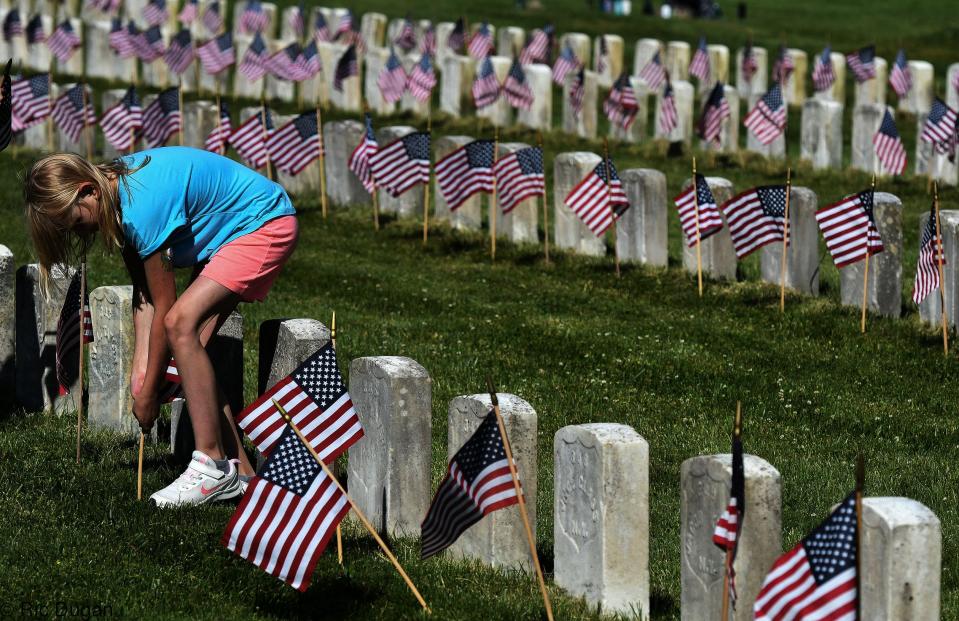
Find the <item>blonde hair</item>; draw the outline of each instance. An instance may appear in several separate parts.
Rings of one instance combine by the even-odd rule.
[[[125,162],[118,158],[107,164],[93,164],[73,153],[59,153],[46,156],[33,164],[26,173],[23,190],[26,207],[26,216],[34,247],[39,261],[42,281],[46,286],[52,266],[77,263],[92,244],[95,234],[84,234],[73,231],[73,209],[80,197],[81,186],[88,183],[99,191],[98,228],[109,250],[122,247],[124,242],[119,194],[119,182],[126,183],[125,176],[131,172]]]

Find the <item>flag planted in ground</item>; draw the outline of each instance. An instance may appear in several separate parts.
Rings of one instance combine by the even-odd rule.
[[[724,92],[724,86],[723,82],[717,82],[705,104],[698,128],[699,135],[705,141],[720,144],[723,122],[730,117],[730,108]]]
[[[604,112],[612,125],[628,130],[637,116],[639,110],[638,103],[627,72],[625,70],[614,83],[604,104]]]
[[[74,273],[67,290],[57,324],[55,360],[56,364],[56,373],[60,395],[68,394],[69,388],[79,377],[79,354],[81,343],[93,343],[92,320],[89,305],[89,294],[83,281],[85,275],[82,269]],[[81,301],[81,288],[83,292],[83,298]]]
[[[172,39],[164,55],[164,60],[171,72],[180,75],[194,62],[195,52],[190,31],[184,28]]]
[[[641,70],[639,76],[644,80],[651,91],[658,90],[667,79],[666,72],[662,64],[660,53],[657,51]]]
[[[380,148],[370,159],[371,168],[377,186],[384,189],[393,197],[399,196],[414,186],[421,183],[430,183],[430,134],[426,132],[414,132]]]
[[[484,58],[493,52],[493,42],[491,30],[488,23],[483,22],[477,32],[470,37],[468,48],[469,55],[475,59],[479,60]]]
[[[259,33],[265,30],[269,24],[269,17],[265,12],[261,3],[257,0],[249,0],[246,4],[244,10],[239,19],[241,31],[246,34],[253,33]]]
[[[851,70],[856,81],[859,83],[875,78],[875,47],[871,45],[846,55],[847,64]]]
[[[221,12],[220,3],[217,1],[213,1],[205,11],[202,18],[204,26],[210,34],[215,35],[219,34],[225,24]]]
[[[50,73],[45,73],[11,82],[12,122],[13,131],[19,131],[40,123],[50,115],[51,108],[50,97]]]
[[[563,49],[553,65],[552,72],[553,81],[557,84],[561,85],[565,83],[566,76],[571,72],[577,71],[581,66],[581,62],[576,56],[574,51],[568,43]]]
[[[699,79],[701,85],[709,81],[711,72],[711,68],[706,38],[701,36],[698,45],[689,66],[689,74]]]
[[[339,39],[340,37],[349,36],[354,32],[354,27],[355,25],[353,15],[351,10],[347,9],[346,12],[341,15],[338,21],[336,30],[334,34],[334,39]]]
[[[421,57],[420,61],[415,65],[409,77],[407,87],[412,96],[418,101],[422,103],[430,100],[433,90],[437,83],[432,57],[429,53],[424,52]]]
[[[256,33],[252,41],[246,50],[241,60],[238,70],[247,80],[252,81],[260,80],[267,72],[266,61],[268,51],[260,33]]]
[[[545,186],[544,165],[542,151],[539,147],[527,147],[516,151],[497,160],[494,165],[497,199],[504,214],[511,212],[519,203],[528,198],[545,195]]]
[[[378,152],[378,145],[372,125],[372,117],[367,112],[364,116],[364,133],[359,143],[351,153],[348,163],[349,168],[357,177],[363,185],[367,192],[371,194],[375,191],[375,183],[370,162],[371,158]]]
[[[768,145],[785,132],[787,116],[787,109],[784,102],[781,88],[778,83],[774,83],[767,93],[759,100],[743,121],[744,126],[750,130],[762,144]]]
[[[898,52],[889,75],[889,82],[899,98],[905,97],[912,88],[912,79],[908,64],[907,58],[904,50],[900,49]]]
[[[425,559],[440,553],[451,545],[471,526],[491,512],[519,503],[495,412],[491,410],[476,431],[458,451],[450,461],[446,475],[438,487],[421,527],[421,558]]]
[[[148,143],[152,147],[163,145],[173,135],[181,130],[181,112],[179,106],[179,92],[177,86],[161,92],[153,102],[144,110],[142,132]]]
[[[459,17],[455,23],[453,29],[448,36],[446,44],[451,51],[455,53],[460,53],[463,49],[466,39],[465,26],[463,18]]]
[[[779,85],[784,85],[795,69],[795,65],[789,52],[785,45],[780,45],[778,51],[777,56],[772,69],[772,78],[773,82]]]
[[[758,70],[758,65],[753,48],[753,44],[750,40],[743,49],[740,66],[740,71],[745,82],[750,82]]]
[[[230,137],[229,142],[238,153],[254,168],[261,168],[266,165],[269,155],[265,145],[269,136],[275,131],[270,110],[262,108],[245,120],[236,129]]]
[[[600,35],[598,42],[598,51],[596,59],[595,68],[596,72],[600,74],[604,73],[609,66],[608,47],[605,35]]]
[[[143,119],[143,112],[140,100],[134,88],[130,87],[121,100],[104,112],[100,120],[100,125],[106,139],[117,151],[124,151],[132,149],[137,131],[142,127]]]
[[[955,153],[957,137],[957,112],[936,96],[933,102],[922,129],[920,137],[922,141],[932,143],[938,153]]]
[[[610,159],[601,162],[582,180],[571,190],[563,201],[597,237],[601,237],[609,228],[630,206],[615,167]]]
[[[334,37],[324,14],[323,11],[317,10],[314,22],[314,39],[320,42],[331,42]]]
[[[700,174],[696,174],[694,183],[674,199],[688,247],[693,248],[702,240],[707,238],[719,231],[723,228],[723,222],[717,204],[705,177]]]
[[[3,36],[5,41],[10,43],[15,36],[23,36],[24,32],[22,22],[18,8],[13,8],[5,15],[3,23]]]
[[[713,543],[727,553],[724,563],[728,579],[730,600],[734,609],[737,597],[734,564],[746,509],[743,454],[742,439],[735,435],[732,441],[732,471],[729,501],[725,510],[720,516],[715,526],[712,538]]]
[[[108,45],[116,54],[122,58],[130,58],[136,54],[136,49],[134,44],[129,35],[129,30],[122,25],[122,20],[118,17],[114,17],[111,22],[111,29],[108,38]]]
[[[55,101],[52,112],[53,119],[57,127],[73,142],[78,142],[84,127],[95,124],[97,119],[92,103],[88,100],[84,84],[78,84],[68,90]]]
[[[232,123],[230,114],[226,103],[221,101],[220,106],[218,122],[214,127],[205,140],[204,149],[208,151],[225,154],[229,138],[232,133]]]
[[[29,45],[45,42],[47,39],[42,17],[38,14],[32,17],[28,23],[26,29],[26,40]]]
[[[195,21],[198,15],[198,0],[187,0],[178,15],[178,20],[181,24],[189,26],[194,21]]]
[[[81,40],[74,30],[68,18],[60,24],[46,42],[51,53],[57,58],[60,63],[67,63],[81,45]]]
[[[337,63],[334,72],[333,86],[335,90],[342,91],[343,85],[343,81],[351,77],[358,76],[358,65],[355,45],[350,45],[343,54]]]
[[[438,161],[435,167],[436,179],[439,190],[451,211],[456,210],[470,197],[478,193],[492,193],[494,189],[493,167],[494,163],[494,142],[490,140],[475,140],[453,151]]]
[[[399,58],[391,47],[389,56],[377,78],[377,85],[384,101],[388,103],[395,103],[401,99],[407,85],[407,74]]]
[[[822,52],[815,58],[812,76],[815,91],[820,92],[824,91],[830,88],[835,81],[836,77],[831,58],[832,52],[830,46],[826,46]]]
[[[782,242],[784,238],[785,218],[786,188],[782,185],[756,187],[741,193],[722,205],[723,210],[737,256],[741,260],[759,248],[773,242]]]
[[[514,58],[503,85],[503,92],[510,105],[514,108],[525,110],[530,110],[534,101],[534,96],[526,78],[525,72],[520,63],[518,58],[514,56]]]
[[[940,275],[940,267],[946,263],[937,219],[938,215],[935,202],[930,209],[929,215],[920,240],[919,256],[917,264],[917,271],[914,283],[913,299],[916,304],[920,304],[927,295],[941,286]]]
[[[585,69],[581,64],[579,69],[574,75],[570,82],[569,94],[570,104],[575,116],[579,117],[582,111],[585,97]]]
[[[494,70],[491,59],[487,56],[480,64],[479,70],[474,79],[471,90],[475,106],[478,110],[490,106],[499,98],[500,90],[500,84]]]
[[[167,20],[169,15],[166,5],[166,0],[149,0],[142,12],[142,15],[147,24],[151,26],[164,24]]]
[[[436,32],[433,24],[429,22],[429,25],[424,29],[423,36],[420,43],[420,50],[421,54],[431,56],[435,55],[436,51]]]
[[[899,134],[894,119],[887,108],[881,124],[873,139],[876,154],[884,170],[891,175],[901,175],[905,170],[907,159],[906,151]]]
[[[520,55],[520,64],[525,65],[535,63],[548,63],[553,39],[554,27],[550,24],[541,29],[534,30],[531,36],[524,46]]]
[[[232,33],[226,32],[197,48],[197,54],[206,73],[214,76],[235,63],[235,51],[233,45]]]
[[[138,32],[133,22],[130,22],[128,29],[128,35],[134,46],[137,57],[143,62],[148,63],[152,63],[163,55],[165,48],[161,30],[159,26],[153,26],[143,32]]]
[[[314,110],[299,115],[285,125],[279,128],[268,137],[266,147],[273,163],[279,170],[291,175],[296,175],[312,162],[321,156],[322,146],[318,131],[317,118]]]
[[[676,106],[675,98],[671,82],[667,80],[664,90],[659,103],[659,125],[660,131],[663,136],[668,136],[678,124],[678,114]]]
[[[870,189],[852,195],[819,209],[815,215],[828,249],[837,268],[841,268],[883,251],[883,243],[874,219],[874,192]]]
[[[404,20],[399,34],[394,38],[393,43],[395,45],[405,52],[408,52],[416,47],[416,36],[413,22],[408,15]]]
[[[305,61],[300,44],[294,41],[267,57],[264,63],[265,68],[272,76],[282,80],[295,81],[301,81],[310,77],[305,66]]]

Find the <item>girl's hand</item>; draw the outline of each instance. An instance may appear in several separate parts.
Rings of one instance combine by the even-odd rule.
[[[159,415],[159,402],[156,394],[150,394],[140,391],[134,398],[133,408],[133,413],[140,425],[142,431],[145,435],[150,432],[155,422]]]

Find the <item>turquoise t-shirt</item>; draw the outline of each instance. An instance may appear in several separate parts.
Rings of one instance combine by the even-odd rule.
[[[243,235],[254,231],[271,219],[296,213],[284,188],[254,171],[226,157],[199,149],[184,147],[161,147],[122,157],[132,171],[119,186],[122,223],[127,242],[133,244],[140,257],[144,258],[160,249],[170,248],[172,264],[178,267],[191,266],[210,258],[225,244]],[[137,170],[148,156],[150,161]]]

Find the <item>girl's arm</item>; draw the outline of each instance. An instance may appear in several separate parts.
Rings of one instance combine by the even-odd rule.
[[[150,331],[154,314],[154,308],[147,286],[143,263],[136,252],[129,246],[125,246],[122,255],[133,284],[133,297],[134,349],[130,381],[131,393],[135,396],[140,392],[146,373],[148,359]]]

